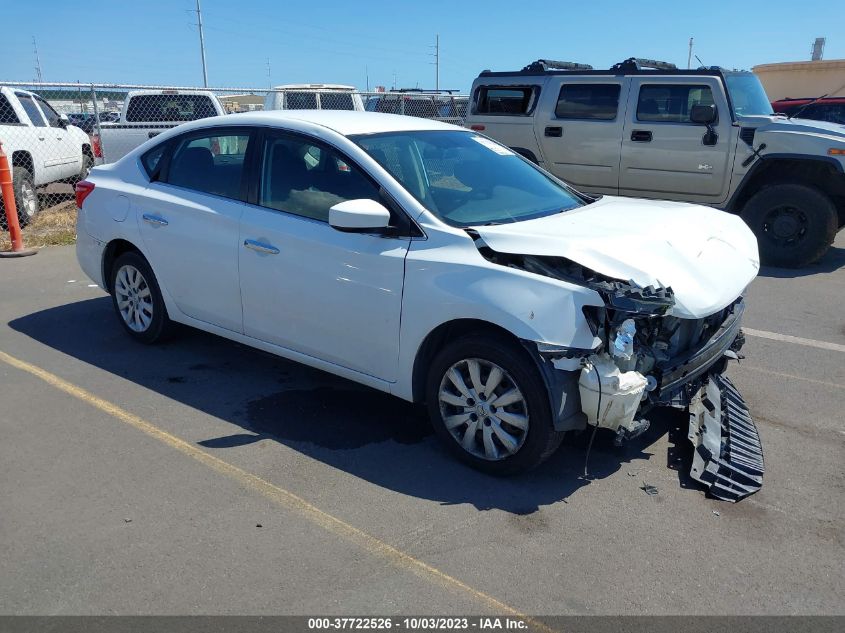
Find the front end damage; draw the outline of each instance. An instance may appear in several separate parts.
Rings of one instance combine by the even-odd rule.
[[[671,287],[641,287],[634,282],[612,279],[561,257],[502,254],[481,245],[482,254],[492,261],[591,288],[601,296],[604,307],[586,306],[583,311],[593,333],[602,343],[590,351],[531,342],[551,392],[559,430],[582,429],[589,425],[614,431],[618,445],[637,436],[648,429],[647,412],[655,406],[669,406],[685,410],[689,416],[689,439],[695,448],[690,476],[705,485],[713,497],[734,502],[759,490],[762,485],[763,459],[759,436],[741,395],[724,374],[730,359],[737,359],[744,340],[740,327],[745,306],[741,296],[721,310],[700,319],[673,317],[674,295]]]

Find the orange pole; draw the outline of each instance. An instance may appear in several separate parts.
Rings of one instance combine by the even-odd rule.
[[[13,182],[12,174],[7,157],[2,148],[2,142],[0,142],[0,191],[2,191],[2,195],[12,246],[12,252],[20,252],[24,250],[22,237],[18,217],[14,195]]]

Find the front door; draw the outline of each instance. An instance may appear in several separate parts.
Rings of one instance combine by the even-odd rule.
[[[620,195],[710,203],[720,203],[727,196],[731,150],[735,143],[730,112],[721,82],[712,77],[634,77],[632,81],[631,96],[623,133],[620,181]],[[693,105],[716,105],[718,119],[713,126],[716,136],[708,139],[706,127],[690,122],[690,113]]]
[[[381,200],[378,187],[346,157],[330,147],[309,137],[268,132],[262,152],[257,205],[246,208],[242,217],[239,244],[239,264],[245,335],[390,382],[396,378],[404,263],[410,241],[408,237],[386,237],[370,234],[341,232],[328,225],[329,208],[343,200],[367,198]]]
[[[180,137],[173,142],[173,152],[168,164],[166,159],[161,181],[152,181],[144,194],[133,202],[139,227],[150,262],[159,282],[167,291],[182,314],[236,332],[242,332],[241,302],[237,267],[239,222],[244,209],[242,180],[245,157],[251,138],[248,128],[212,128]]]

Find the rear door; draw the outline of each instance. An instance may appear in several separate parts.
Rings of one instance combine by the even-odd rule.
[[[738,132],[732,126],[731,115],[721,81],[715,77],[702,77],[633,76],[623,136],[620,181],[620,195],[710,203],[720,203],[727,197],[730,161]],[[714,144],[705,144],[706,127],[690,122],[690,111],[695,104],[716,105],[718,118],[714,126],[717,136]]]
[[[474,130],[490,137],[520,153],[525,153],[543,164],[534,129],[534,115],[542,92],[542,88],[545,78],[505,77],[496,79],[495,83],[477,84],[473,92],[470,113],[465,124]]]
[[[244,162],[253,135],[248,127],[216,127],[180,136],[171,142],[169,159],[165,158],[161,181],[151,182],[144,196],[133,202],[141,234],[152,266],[160,283],[168,292],[181,312],[190,317],[236,332],[242,332],[242,317],[238,273],[238,234],[240,218],[244,210]]]
[[[589,193],[618,194],[620,153],[626,102],[630,80],[624,76],[574,77],[558,76],[549,80],[536,115],[536,135],[540,142],[547,169],[576,188]]]

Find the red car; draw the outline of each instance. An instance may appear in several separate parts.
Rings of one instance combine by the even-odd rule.
[[[772,102],[772,107],[776,113],[783,113],[789,116],[794,116],[800,110],[800,118],[817,120],[841,124],[845,124],[845,97],[828,97],[816,101],[812,98],[788,98]]]

